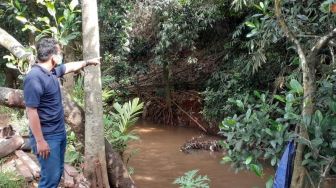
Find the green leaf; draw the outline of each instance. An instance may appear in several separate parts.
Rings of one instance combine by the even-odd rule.
[[[69,20],[70,12],[68,9],[66,9],[63,11],[63,15],[65,20]]]
[[[38,17],[37,20],[40,21],[41,21],[47,24],[48,25],[50,25],[50,19],[47,17]]]
[[[314,115],[319,125],[320,124],[321,124],[323,120],[323,116],[320,110],[316,110]]]
[[[303,94],[303,88],[299,82],[297,80],[293,79],[290,81],[290,86],[293,91],[299,94]]]
[[[78,0],[72,0],[70,4],[69,5],[70,10],[73,11],[79,4]]]
[[[265,131],[268,135],[273,136],[273,134],[271,130],[272,129],[266,128]]]
[[[21,9],[21,5],[19,1],[20,0],[15,0],[15,5],[17,9],[18,7],[19,11]]]
[[[274,98],[282,102],[285,102],[285,97],[278,95],[274,95]]]
[[[271,161],[271,165],[274,166],[276,165],[277,160],[276,156],[274,156]]]
[[[248,165],[252,162],[253,158],[253,156],[249,156],[245,161],[245,164]]]
[[[242,101],[240,100],[236,100],[236,105],[241,108],[244,109],[244,105]]]
[[[312,140],[311,143],[314,148],[316,148],[320,146],[323,142],[324,141],[320,138],[316,138]]]
[[[263,173],[263,172],[262,168],[258,165],[254,164],[250,164],[250,167],[253,172],[258,176],[261,177]]]
[[[222,163],[225,163],[232,162],[232,158],[228,156],[226,156],[222,158]]]
[[[229,118],[231,119],[226,119],[223,121],[223,125],[233,126],[236,125],[237,121],[233,119]]]
[[[252,110],[249,108],[246,113],[245,119],[249,119],[251,114]]]
[[[297,15],[298,18],[303,21],[307,21],[310,19],[305,15]]]
[[[57,35],[58,31],[56,27],[50,27],[49,29],[53,34]]]
[[[257,26],[252,22],[248,21],[244,23],[246,24],[245,25],[251,28],[255,28]]]
[[[336,140],[333,140],[331,148],[332,148],[336,149]]]
[[[265,187],[266,185],[266,188],[272,188],[273,186],[273,176],[271,176],[266,183]]]
[[[21,16],[16,16],[16,19],[22,23],[24,24],[28,22],[28,21],[25,17]]]
[[[330,11],[330,7],[331,3],[328,1],[326,1],[322,3],[320,7],[320,10],[324,13],[328,14]]]
[[[47,8],[48,12],[51,16],[55,17],[56,13],[56,11],[55,7],[54,2],[50,1],[49,2],[45,2],[47,3],[45,4]]]
[[[33,33],[37,31],[41,31],[33,25],[29,24],[24,24],[26,25],[22,28],[22,32],[23,31],[29,30],[33,32]]]
[[[276,149],[276,146],[277,144],[275,140],[271,140],[273,141],[270,141],[271,146],[275,149]]]

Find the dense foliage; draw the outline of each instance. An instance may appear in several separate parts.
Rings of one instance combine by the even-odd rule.
[[[317,56],[316,71],[316,92],[314,98],[314,115],[309,118],[303,118],[302,113],[304,90],[301,61],[296,46],[291,39],[286,38],[286,33],[279,25],[274,9],[274,1],[268,0],[261,1],[251,0],[194,0],[137,1],[103,0],[99,2],[101,46],[104,62],[102,66],[106,114],[113,114],[105,117],[107,136],[122,152],[125,148],[127,141],[136,138],[129,134],[127,118],[132,118],[133,113],[115,102],[123,103],[136,96],[140,98],[153,99],[159,104],[164,103],[156,97],[168,97],[171,103],[174,91],[196,90],[201,93],[203,105],[202,113],[209,122],[219,124],[219,134],[226,138],[222,143],[228,154],[223,158],[224,162],[231,162],[239,169],[249,168],[261,177],[264,160],[275,168],[288,141],[293,139],[305,145],[303,164],[313,182],[320,182],[328,175],[336,175],[336,133],[335,58],[335,40],[331,40]],[[28,46],[28,38],[23,33],[34,31],[33,35],[38,38],[45,35],[55,36],[65,45],[79,40],[78,12],[75,1],[40,1],[24,5],[20,0],[12,0],[0,4],[0,13],[1,27],[9,31]],[[336,27],[336,13],[331,11],[336,2],[332,0],[307,0],[302,2],[283,0],[281,11],[290,31],[294,34],[307,54],[318,40]],[[200,69],[212,69],[211,74],[203,76],[199,84],[187,84],[184,78],[196,76],[200,70],[196,69],[182,76],[174,74],[174,70],[186,70],[190,64],[204,65]],[[80,103],[83,96],[81,90],[82,78],[78,78],[74,94]],[[294,130],[300,125],[307,129],[308,137],[304,138]],[[37,13],[30,14],[31,7],[41,7]],[[145,82],[155,77],[151,83],[142,83],[141,87],[135,88],[141,80]],[[136,104],[135,115],[139,112],[143,105]],[[207,63],[208,59],[215,59],[213,64]],[[12,25],[14,21],[25,25]],[[185,84],[178,88],[176,82]],[[127,103],[129,109],[133,108],[131,103]],[[185,175],[193,177],[196,172]],[[167,113],[158,108],[157,112]],[[1,55],[7,55],[1,51]],[[175,109],[170,112],[179,111]]]

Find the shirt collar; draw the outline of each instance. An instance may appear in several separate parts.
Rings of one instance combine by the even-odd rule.
[[[31,67],[36,67],[40,69],[38,70],[42,70],[41,71],[49,76],[54,72],[54,68],[50,71],[49,71],[43,67],[37,64],[36,64]]]

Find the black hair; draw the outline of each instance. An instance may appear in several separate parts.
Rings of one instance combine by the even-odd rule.
[[[53,38],[43,38],[39,40],[36,45],[37,56],[37,60],[38,60],[41,62],[45,62],[49,60],[51,56],[58,53],[58,49],[57,48],[58,42]]]

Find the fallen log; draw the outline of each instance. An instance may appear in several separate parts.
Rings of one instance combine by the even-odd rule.
[[[3,140],[0,143],[0,158],[2,158],[10,154],[21,147],[24,142],[23,138],[21,136],[15,135],[12,138]]]
[[[74,179],[73,177],[68,174],[66,170],[64,170],[63,177],[64,183],[64,187],[69,188],[73,188],[75,186]]]
[[[34,178],[33,175],[30,170],[22,161],[23,160],[17,159],[15,161],[15,165],[16,169],[19,173],[21,175],[24,177],[25,181],[29,182],[33,181]]]
[[[39,178],[40,176],[40,167],[25,153],[21,150],[16,150],[18,151],[15,151],[16,156],[28,167],[30,171],[33,175],[34,177]]]
[[[109,178],[109,182],[111,187],[122,188],[128,188],[135,187],[135,184],[133,180],[130,176],[118,152],[113,149],[111,144],[105,140],[106,157]],[[85,124],[84,120],[85,114],[82,108],[75,102],[71,99],[70,95],[63,91],[63,103],[65,118],[66,123],[70,126],[72,131],[74,131],[79,142],[81,142],[84,146]],[[4,105],[10,107],[15,107],[24,108],[23,95],[22,90],[18,90],[2,87],[0,87],[0,105]],[[10,104],[8,98],[9,96],[16,99],[22,99],[20,100],[11,100]]]

